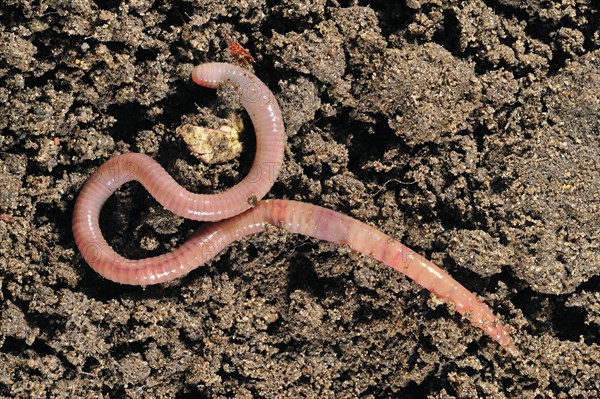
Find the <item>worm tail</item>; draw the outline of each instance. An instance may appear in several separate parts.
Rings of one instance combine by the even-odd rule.
[[[375,228],[350,217],[328,209],[309,204],[291,201],[275,200],[264,201],[267,205],[266,217],[268,222],[283,227],[290,232],[302,234],[335,243],[348,244],[352,249],[382,262],[408,277],[446,302],[453,304],[457,312],[466,317],[473,324],[513,354],[518,354],[517,349],[511,337],[489,308],[472,293],[439,267]]]

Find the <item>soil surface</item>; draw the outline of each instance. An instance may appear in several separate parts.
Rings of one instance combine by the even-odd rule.
[[[359,1],[174,1],[4,0],[0,16],[0,396],[8,398],[474,398],[599,398],[600,390],[600,3],[591,0]],[[214,261],[171,283],[146,288],[123,286],[103,280],[85,264],[74,244],[70,224],[74,200],[88,176],[112,155],[136,150],[153,156],[187,189],[207,193],[223,190],[241,179],[253,158],[254,139],[250,121],[230,95],[194,86],[189,77],[193,65],[208,61],[248,62],[227,45],[228,40],[244,46],[255,60],[249,67],[275,92],[283,110],[289,139],[283,171],[268,197],[296,199],[325,206],[373,224],[441,265],[494,309],[514,336],[523,355],[514,358],[435,298],[402,276],[351,250],[273,229],[230,246]],[[108,241],[124,256],[140,258],[167,252],[181,244],[199,224],[170,215],[133,182],[114,194],[103,211],[102,226]],[[206,165],[195,157],[175,131],[184,124],[212,124],[233,114],[242,115],[245,127],[242,156],[221,164]]]

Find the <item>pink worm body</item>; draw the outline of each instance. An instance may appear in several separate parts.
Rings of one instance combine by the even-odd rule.
[[[340,244],[346,244],[357,251],[380,261],[400,272],[448,303],[452,303],[456,310],[513,354],[518,353],[513,340],[488,307],[447,273],[402,244],[369,225],[329,209],[300,202],[284,200],[265,200],[257,203],[270,189],[281,167],[285,142],[285,136],[281,113],[272,93],[258,78],[241,68],[228,64],[211,63],[198,66],[192,71],[192,79],[198,84],[215,88],[228,81],[238,87],[242,103],[252,119],[257,136],[257,151],[251,171],[243,181],[223,193],[208,195],[194,194],[179,186],[157,162],[144,154],[130,153],[117,156],[104,163],[87,181],[76,201],[73,218],[73,232],[76,243],[85,260],[93,269],[106,278],[119,283],[145,286],[171,280],[186,274],[208,261],[230,244],[245,236],[263,231],[267,224],[279,226],[288,231]],[[202,226],[180,247],[169,253],[146,259],[130,260],[119,255],[107,244],[100,231],[99,216],[101,208],[110,195],[123,184],[133,180],[139,181],[158,202],[177,215],[195,220],[222,221]]]

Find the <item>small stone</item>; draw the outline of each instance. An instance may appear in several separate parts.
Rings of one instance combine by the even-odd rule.
[[[238,118],[223,126],[218,129],[213,129],[187,124],[181,125],[176,131],[184,140],[192,154],[207,164],[225,163],[239,156],[242,150],[242,145],[239,139],[239,134],[243,129],[242,120]]]

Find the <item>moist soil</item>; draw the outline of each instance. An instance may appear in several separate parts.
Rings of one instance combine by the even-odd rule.
[[[600,390],[600,6],[597,1],[333,1],[54,1],[6,0],[0,11],[0,322],[0,396],[8,398],[515,398],[599,398]],[[74,201],[85,180],[106,160],[119,153],[138,151],[156,158],[180,184],[195,192],[212,193],[234,185],[249,170],[255,143],[251,124],[231,90],[215,91],[194,86],[189,77],[193,65],[208,61],[234,62],[254,71],[275,93],[283,110],[288,140],[283,170],[268,197],[293,199],[322,205],[372,224],[441,265],[494,310],[514,336],[522,355],[513,356],[414,283],[348,248],[293,235],[274,228],[231,245],[217,259],[174,282],[145,288],[120,285],[104,280],[86,265],[73,241],[70,223]],[[140,258],[164,253],[182,244],[200,223],[186,221],[167,212],[137,184],[128,184],[111,197],[102,213],[102,229],[110,244],[124,256]],[[243,117],[242,156],[216,165],[202,164],[174,131],[186,123],[211,125],[232,115]],[[226,43],[237,42],[253,56],[254,63],[237,48]]]

